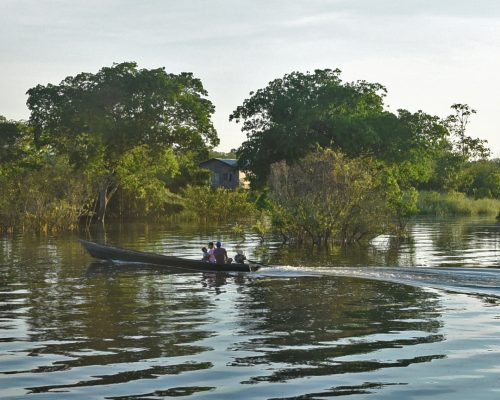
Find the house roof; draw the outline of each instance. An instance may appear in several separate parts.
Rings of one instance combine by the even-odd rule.
[[[237,164],[238,160],[236,159],[230,159],[216,158],[212,158],[208,160],[201,163],[199,164],[202,165],[203,165],[213,160],[215,160],[223,163],[229,166],[233,167],[237,167]]]
[[[216,158],[216,160],[220,161],[229,165],[236,168],[238,159],[228,159]]]

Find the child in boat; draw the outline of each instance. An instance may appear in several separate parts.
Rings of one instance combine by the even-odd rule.
[[[207,262],[209,262],[209,256],[208,251],[206,247],[202,247],[202,249],[201,249],[203,254],[202,261]]]
[[[214,244],[213,242],[209,242],[208,245],[208,250],[209,260],[207,260],[211,263],[215,263],[216,261],[216,259],[214,253],[215,251]]]
[[[235,254],[234,261],[237,263],[239,263],[243,264],[246,259],[246,257],[243,253],[242,250],[238,250],[236,256]]]

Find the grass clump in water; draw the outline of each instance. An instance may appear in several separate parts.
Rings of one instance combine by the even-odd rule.
[[[448,215],[463,215],[467,216],[480,215],[495,215],[499,213],[500,209],[500,200],[487,198],[479,199],[468,197],[463,193],[457,192],[451,192],[441,193],[433,191],[422,191],[419,195],[418,203],[417,204],[420,214],[425,215],[435,215],[439,216]]]

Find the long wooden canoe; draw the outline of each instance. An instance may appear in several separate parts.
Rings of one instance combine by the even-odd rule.
[[[242,264],[238,263],[224,264],[216,264],[204,262],[200,260],[195,260],[164,255],[137,251],[105,245],[90,241],[84,240],[79,241],[93,258],[115,262],[130,263],[148,264],[176,269],[199,271],[249,272],[258,270],[261,267],[257,264]]]

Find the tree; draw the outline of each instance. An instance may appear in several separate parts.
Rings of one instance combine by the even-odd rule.
[[[318,147],[339,150],[350,157],[371,156],[399,170],[394,176],[403,193],[413,191],[415,187],[436,186],[440,188],[452,189],[461,184],[464,166],[460,161],[487,157],[489,153],[484,140],[470,138],[465,133],[470,117],[476,111],[463,104],[452,105],[455,114],[444,119],[420,111],[413,113],[403,109],[393,113],[384,109],[385,88],[381,84],[362,81],[344,83],[340,78],[340,71],[326,69],[305,73],[294,72],[271,82],[264,88],[251,93],[249,98],[231,114],[230,119],[243,122],[242,131],[246,133],[247,139],[238,150],[240,168],[246,170],[253,187],[262,187],[266,184],[272,163],[284,161],[291,165]]]
[[[454,114],[449,115],[444,121],[452,136],[455,152],[463,157],[464,160],[477,159],[486,159],[490,154],[490,150],[486,147],[487,141],[471,137],[466,135],[466,131],[471,115],[476,113],[476,111],[466,104],[455,103],[450,107],[454,110]]]
[[[454,113],[443,119],[440,122],[446,130],[446,139],[443,146],[436,152],[431,153],[434,165],[434,171],[427,185],[422,185],[423,189],[454,191],[462,190],[470,185],[471,176],[467,172],[470,163],[479,160],[484,160],[490,155],[490,151],[485,140],[470,137],[465,133],[470,122],[470,117],[477,112],[466,104],[454,104],[450,107],[454,110]]]
[[[283,160],[291,164],[318,147],[340,149],[349,156],[354,156],[382,151],[387,154],[395,150],[398,146],[397,140],[386,140],[381,137],[380,128],[392,124],[398,126],[398,121],[394,115],[383,110],[383,99],[386,89],[380,84],[361,81],[350,83],[343,83],[340,78],[340,70],[325,69],[307,73],[293,72],[269,83],[267,87],[251,94],[231,115],[229,120],[243,121],[242,131],[247,134],[247,139],[238,150],[240,167],[248,171],[253,185],[264,185],[269,174],[271,164]],[[387,131],[387,135],[397,131],[393,129]]]
[[[462,185],[459,189],[467,194],[476,198],[500,198],[500,159],[494,159],[492,160],[479,160],[469,163],[465,170],[465,174],[466,178],[462,180]]]
[[[101,69],[96,74],[84,73],[67,77],[58,85],[39,85],[29,90],[27,104],[31,111],[30,122],[33,128],[37,145],[49,145],[58,153],[68,155],[70,163],[76,168],[90,170],[96,187],[98,206],[98,219],[103,221],[109,201],[120,185],[123,172],[117,173],[118,165],[123,162],[122,156],[137,147],[149,152],[160,154],[170,149],[179,157],[189,154],[200,160],[206,157],[209,148],[217,145],[219,141],[211,120],[214,109],[200,80],[193,77],[192,73],[170,74],[165,72],[164,68],[139,70],[135,62],[125,62]]]
[[[0,163],[8,162],[13,160],[17,158],[19,149],[15,146],[17,141],[20,139],[23,133],[23,127],[21,122],[11,121],[0,115]]]

